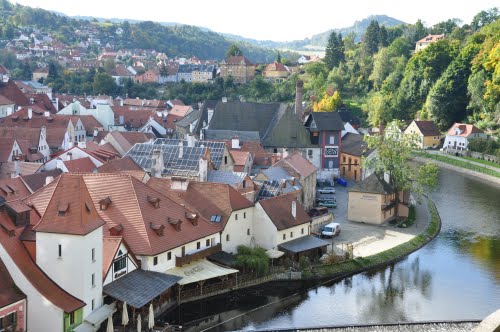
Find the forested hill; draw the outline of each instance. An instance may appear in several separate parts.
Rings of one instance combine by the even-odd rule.
[[[345,37],[351,34],[355,42],[359,42],[366,31],[366,30],[372,21],[376,21],[379,25],[387,27],[394,27],[400,25],[406,24],[406,23],[397,19],[384,15],[372,15],[364,19],[357,21],[351,26],[338,29],[333,29],[314,35],[310,38],[306,38],[302,40],[298,40],[286,42],[279,42],[268,40],[257,40],[243,37],[231,34],[223,33],[224,36],[230,39],[253,44],[258,46],[272,48],[278,48],[296,50],[305,50],[311,47],[324,47],[327,45],[328,39],[332,31],[339,32],[344,37]]]
[[[225,52],[233,42],[220,34],[193,26],[182,25],[172,26],[165,26],[161,24],[148,21],[131,24],[127,22],[120,23],[102,22],[95,20],[84,20],[76,19],[45,10],[11,3],[7,0],[0,0],[0,27],[5,38],[14,33],[15,29],[24,28],[37,28],[51,33],[65,44],[72,45],[86,39],[86,37],[76,33],[77,30],[84,31],[96,31],[94,38],[99,38],[102,45],[113,44],[116,48],[143,49],[152,49],[165,53],[169,56],[181,56],[188,57],[195,56],[201,59],[213,59],[220,60],[225,57]],[[257,63],[267,63],[276,60],[277,51],[238,41],[237,45],[250,60]],[[288,53],[282,55],[291,59],[296,58],[296,54]],[[118,27],[123,29],[121,36],[115,32]]]

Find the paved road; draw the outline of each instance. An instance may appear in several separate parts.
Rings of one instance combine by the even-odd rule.
[[[429,220],[429,214],[427,208],[427,203],[424,198],[422,205],[416,205],[416,222],[410,228],[399,228],[387,224],[379,225],[374,225],[347,221],[348,189],[353,183],[349,183],[347,188],[337,185],[336,187],[337,209],[331,209],[335,217],[334,221],[340,224],[341,230],[340,235],[332,239],[337,251],[342,251],[346,244],[354,244],[354,255],[357,257],[369,256],[391,248],[408,241],[422,232],[427,225]]]

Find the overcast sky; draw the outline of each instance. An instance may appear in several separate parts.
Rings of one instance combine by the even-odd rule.
[[[396,0],[356,0],[290,1],[254,0],[245,1],[223,0],[193,0],[187,1],[169,0],[165,1],[151,0],[130,1],[100,0],[13,0],[21,4],[61,12],[72,16],[77,15],[110,18],[124,18],[179,23],[206,27],[218,32],[231,33],[250,38],[280,41],[301,39],[335,28],[350,26],[356,21],[375,14],[384,14],[409,23],[415,23],[420,17],[428,26],[452,18],[458,18],[468,24],[477,12],[500,5],[498,0],[455,1],[451,0],[420,0],[416,1]]]

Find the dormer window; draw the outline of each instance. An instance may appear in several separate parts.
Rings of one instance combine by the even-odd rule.
[[[110,197],[109,196],[105,198],[100,200],[99,202],[100,208],[100,210],[104,211],[107,210],[108,206],[111,205],[112,201]]]
[[[150,225],[151,229],[153,229],[156,233],[159,236],[163,236],[164,234],[165,225],[163,224],[155,224],[151,222]]]
[[[152,204],[155,209],[159,208],[160,206],[160,198],[156,197],[152,197],[148,195],[147,198],[148,202]]]
[[[182,220],[178,219],[174,219],[169,217],[168,216],[167,221],[170,225],[172,225],[176,231],[181,231],[181,228]]]
[[[69,203],[60,203],[58,207],[58,216],[65,216],[67,212],[69,209]]]
[[[194,213],[185,212],[185,215],[186,219],[190,221],[193,225],[193,226],[197,226],[198,224],[198,214]]]
[[[117,236],[121,235],[124,228],[122,224],[119,224],[110,228],[109,229],[110,235],[113,236]]]

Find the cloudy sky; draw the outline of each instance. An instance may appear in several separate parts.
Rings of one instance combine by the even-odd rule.
[[[301,39],[335,28],[350,26],[356,21],[375,14],[385,14],[412,24],[419,18],[429,25],[451,18],[458,18],[468,24],[476,13],[499,5],[498,0],[455,1],[451,0],[422,0],[416,1],[394,0],[359,0],[337,1],[333,0],[319,1],[288,1],[252,0],[247,1],[217,0],[166,1],[150,0],[131,1],[97,0],[17,0],[13,2],[60,12],[73,16],[77,15],[110,18],[124,18],[188,24],[206,27],[218,32],[231,33],[250,38],[280,41]]]

